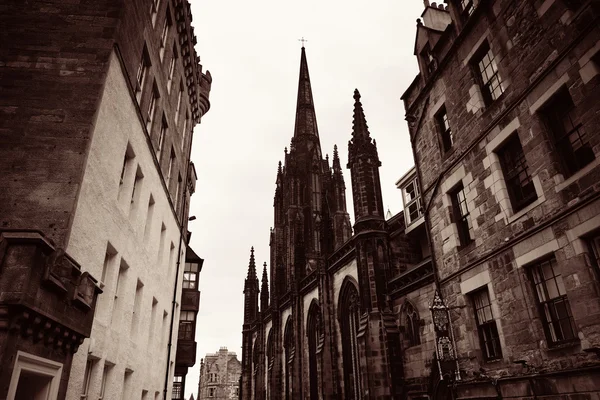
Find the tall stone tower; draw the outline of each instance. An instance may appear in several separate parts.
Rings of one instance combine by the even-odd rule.
[[[359,331],[366,332],[358,338],[360,353],[366,355],[361,361],[362,372],[361,387],[370,389],[372,396],[394,396],[401,389],[396,387],[393,376],[401,376],[401,368],[399,332],[387,298],[387,283],[391,277],[390,264],[390,242],[386,227],[379,172],[380,162],[375,141],[371,138],[360,99],[360,92],[356,89],[354,93],[354,110],[352,138],[349,142],[349,158],[348,167],[351,173],[355,220],[354,228],[359,289],[361,302],[360,307],[362,316]]]

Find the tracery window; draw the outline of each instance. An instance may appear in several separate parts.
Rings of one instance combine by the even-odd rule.
[[[267,381],[265,386],[266,390],[266,399],[269,400],[271,399],[271,384],[270,386],[272,370],[274,362],[273,340],[272,339],[272,331],[270,331],[267,340],[266,350],[267,366]]]
[[[417,311],[411,303],[407,301],[404,306],[404,311],[405,331],[408,342],[409,347],[415,346],[421,344],[420,339],[420,321],[419,316]]]
[[[358,292],[354,284],[346,282],[341,295],[340,308],[340,317],[342,337],[342,344],[345,398],[359,400],[361,391],[360,388],[360,368],[358,346],[358,333],[360,309],[360,305]]]
[[[285,399],[288,400],[291,398],[292,392],[292,382],[293,364],[295,349],[294,340],[294,334],[292,324],[291,317],[289,317],[285,327],[284,334],[284,352],[285,360],[284,358],[285,384]]]
[[[316,303],[313,303],[309,310],[307,322],[308,349],[309,355],[309,370],[310,392],[310,399],[319,399],[319,380],[318,355],[322,347],[322,324],[320,308]]]

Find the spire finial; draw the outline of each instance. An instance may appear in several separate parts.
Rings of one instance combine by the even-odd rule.
[[[251,279],[257,279],[255,262],[254,249],[252,245],[251,250],[251,252],[249,264],[248,269],[248,278]]]
[[[301,48],[303,49],[305,48],[304,43],[308,41],[309,40],[304,39],[304,37],[303,37],[300,39],[297,40],[303,43],[302,44]]]
[[[333,158],[333,162],[332,167],[333,165],[334,172],[341,172],[341,168],[339,156],[338,149],[336,144],[334,144]]]
[[[353,138],[361,137],[364,138],[370,138],[370,135],[361,102],[360,101],[361,96],[357,88],[354,92],[354,98],[355,102],[354,107],[353,126],[353,130],[352,134]]]

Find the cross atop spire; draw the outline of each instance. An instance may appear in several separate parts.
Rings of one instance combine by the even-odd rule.
[[[305,45],[304,47],[304,43],[308,41],[309,40],[304,39],[304,37],[303,37],[300,39],[297,40],[302,42],[302,47],[300,48],[304,49]]]

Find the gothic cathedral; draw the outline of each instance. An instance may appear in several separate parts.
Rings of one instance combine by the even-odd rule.
[[[404,234],[404,218],[400,214],[385,221],[379,174],[380,162],[375,141],[371,138],[358,91],[354,92],[354,111],[352,136],[348,146],[348,167],[351,173],[355,218],[353,233],[346,207],[345,185],[338,150],[334,148],[332,164],[322,156],[305,49],[302,47],[295,127],[289,151],[285,152],[284,164],[279,163],[274,200],[274,226],[270,234],[270,270],[268,276],[265,262],[260,285],[257,274],[253,248],[244,287],[245,302],[243,332],[241,399],[328,399],[397,398],[401,390],[402,364],[400,349],[402,337],[398,325],[398,310],[388,292],[390,279],[405,270],[410,260],[421,256]],[[431,288],[432,282],[426,277],[420,283]]]

